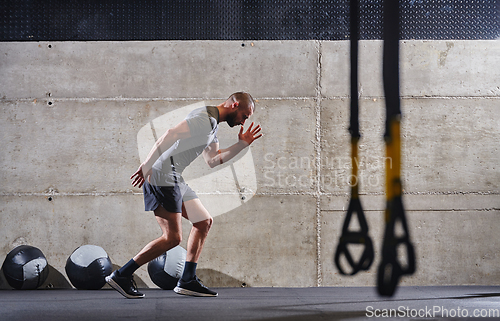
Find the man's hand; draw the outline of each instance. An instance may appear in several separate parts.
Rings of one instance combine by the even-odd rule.
[[[244,142],[248,145],[249,145],[255,140],[261,137],[263,135],[258,133],[262,130],[260,124],[253,128],[254,123],[252,122],[246,132],[242,133],[244,129],[242,125],[240,128],[240,131],[238,135],[239,140]]]
[[[151,171],[145,175],[144,175],[142,167],[143,167],[143,164],[141,164],[138,169],[130,178],[130,179],[134,179],[133,180],[131,184],[135,187],[141,188],[143,185],[146,179],[147,178],[148,178],[151,173]]]

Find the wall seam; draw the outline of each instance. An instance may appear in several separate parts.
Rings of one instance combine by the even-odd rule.
[[[103,101],[130,102],[142,102],[165,101],[173,102],[180,101],[224,100],[227,98],[220,98],[222,97],[188,98],[179,97],[175,98],[170,97],[144,98],[125,98],[121,97],[109,98],[90,98],[86,97],[76,98],[58,98],[54,97],[50,98],[44,97],[35,97],[31,98],[0,98],[0,102],[34,102],[43,101],[55,103],[56,102],[62,102],[73,101],[85,103]],[[434,99],[441,100],[495,100],[500,99],[500,96],[400,96],[400,99],[405,100],[412,100],[416,99],[423,100],[430,100]],[[318,96],[301,96],[297,97],[263,97],[255,98],[258,100],[292,100],[296,101],[301,100],[313,100],[318,99]],[[349,96],[326,96],[321,98],[321,100],[338,100],[349,99]],[[384,99],[384,96],[360,96],[359,99],[361,100]]]
[[[320,184],[321,172],[321,103],[322,99],[321,95],[321,91],[322,51],[322,43],[318,41],[316,42],[317,56],[316,100],[315,112],[316,118],[315,149],[316,155],[316,184],[315,188],[316,206],[316,241],[317,251],[316,255],[317,265],[317,275],[316,286],[319,287],[322,285],[322,268],[321,233],[321,188]]]

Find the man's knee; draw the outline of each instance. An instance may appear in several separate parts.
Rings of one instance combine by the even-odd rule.
[[[182,241],[182,237],[181,233],[170,233],[167,235],[163,235],[162,237],[164,241],[163,242],[165,247],[168,248],[174,247],[179,245]]]
[[[213,222],[213,218],[211,217],[207,219],[193,224],[194,227],[203,232],[208,233],[212,226]]]

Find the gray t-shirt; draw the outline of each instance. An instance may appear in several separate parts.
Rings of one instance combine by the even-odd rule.
[[[190,129],[191,137],[177,141],[166,151],[162,153],[153,166],[153,169],[167,174],[172,172],[172,159],[176,174],[180,175],[186,167],[200,155],[206,147],[213,143],[218,143],[217,133],[219,118],[219,113],[217,107],[211,106],[207,106],[196,109],[189,113],[185,119]]]

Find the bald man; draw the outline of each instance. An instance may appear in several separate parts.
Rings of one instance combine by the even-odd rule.
[[[194,110],[182,121],[174,127],[168,130],[158,139],[145,160],[131,177],[133,186],[143,187],[145,211],[153,211],[162,231],[162,235],[145,246],[141,251],[122,267],[106,278],[107,283],[126,298],[141,298],[145,296],[137,290],[132,274],[141,266],[154,259],[170,249],[180,244],[182,237],[181,216],[192,222],[192,228],[188,237],[185,267],[182,276],[174,290],[177,294],[215,297],[217,293],[204,286],[196,276],[196,266],[213,221],[212,217],[202,204],[193,190],[187,185],[182,177],[183,170],[201,154],[208,165],[212,167],[225,163],[262,136],[260,125],[254,126],[252,122],[247,130],[242,129],[246,120],[253,114],[255,107],[254,101],[250,94],[243,92],[238,92],[233,94],[224,102],[217,106],[207,106]],[[217,134],[218,124],[225,121],[230,127],[241,125],[237,143],[225,149],[219,149]]]

